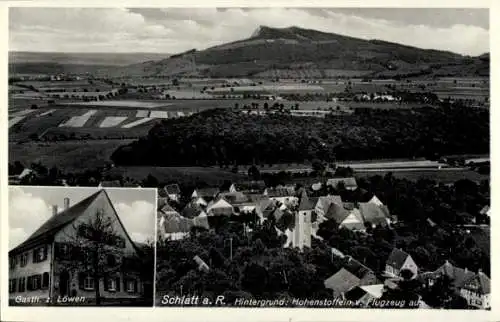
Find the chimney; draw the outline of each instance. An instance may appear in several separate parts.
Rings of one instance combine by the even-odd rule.
[[[53,216],[57,215],[58,211],[58,207],[57,205],[53,205],[52,208],[52,214]]]
[[[65,199],[64,197],[64,210],[67,210],[70,206],[70,199],[66,197]]]

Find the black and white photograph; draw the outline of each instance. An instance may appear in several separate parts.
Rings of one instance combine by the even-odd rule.
[[[482,8],[327,7],[321,7],[107,7],[9,7],[8,130],[10,302],[32,295],[47,299],[85,297],[91,305],[130,305],[152,303],[160,311],[175,307],[287,308],[338,309],[491,310],[490,206],[490,9]],[[86,214],[100,214],[85,198],[104,200],[105,212],[117,220],[121,238],[143,262],[134,283],[122,276],[109,279],[107,266],[91,268],[83,278],[69,266],[83,267],[78,256],[68,261],[68,269],[56,259],[69,230]],[[92,187],[66,202],[76,186]],[[58,204],[62,214],[49,211],[52,204]],[[18,198],[28,195],[37,200],[28,202]],[[150,196],[149,188],[155,189],[157,200]],[[127,199],[113,194],[126,191]],[[153,282],[150,265],[156,270]]]
[[[30,186],[10,186],[9,193],[9,305],[44,306],[153,306],[154,254],[156,191],[152,189],[95,188]]]

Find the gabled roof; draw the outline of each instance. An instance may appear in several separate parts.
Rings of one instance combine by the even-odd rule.
[[[53,216],[38,229],[24,242],[9,252],[9,255],[22,252],[44,241],[52,241],[53,237],[62,229],[82,215],[83,215],[86,209],[98,198],[102,195],[108,201],[116,217],[119,224],[122,228],[125,235],[131,244],[136,254],[140,251],[135,243],[131,238],[124,226],[112,202],[105,189],[101,189],[72,206]]]
[[[305,191],[303,191],[302,196],[301,194],[298,210],[300,211],[314,210],[314,205],[310,200]]]
[[[203,209],[199,204],[192,202],[190,203],[188,203],[181,212],[181,215],[186,218],[193,218],[197,216],[202,212],[203,212]]]
[[[485,206],[480,210],[480,214],[490,216],[490,207],[491,206],[487,205]]]
[[[364,221],[372,224],[381,225],[386,225],[389,217],[389,212],[387,206],[377,206],[376,204],[367,202],[369,203],[359,203],[359,209]]]
[[[344,268],[360,279],[362,279],[366,277],[366,276],[370,274],[374,274],[374,273],[371,269],[364,265],[362,263],[351,257],[350,256],[347,262],[344,266]]]
[[[449,262],[447,261],[433,273],[449,277],[455,287],[459,288],[463,285],[465,281],[473,277],[475,273],[471,271],[454,266]]]
[[[358,286],[361,280],[345,269],[343,268],[323,282],[326,288],[333,290],[336,295],[339,295],[347,292]]]
[[[394,248],[388,258],[386,262],[386,264],[394,268],[399,269],[403,266],[406,260],[410,255],[400,249],[396,248]]]
[[[234,187],[239,191],[241,190],[254,191],[263,191],[266,187],[266,183],[262,180],[252,180],[254,181],[250,181],[234,183]]]
[[[106,181],[102,181],[99,183],[99,187],[120,187],[122,186],[119,180],[108,180]]]
[[[372,203],[378,206],[383,206],[383,204],[380,200],[376,195],[372,195],[374,196],[367,202]]]
[[[165,186],[164,189],[167,193],[168,194],[180,194],[181,192],[180,188],[178,184],[170,184]]]
[[[343,182],[345,187],[348,188],[357,188],[357,183],[355,178],[353,177],[346,177],[344,178],[332,178],[328,179],[326,184],[327,186],[331,186],[336,189],[337,189],[341,181],[342,182]]]
[[[474,276],[468,278],[468,279],[464,280],[463,284],[460,288],[468,289],[480,294],[490,294],[491,292],[491,282],[488,276],[482,272],[481,271],[477,274],[472,275]]]
[[[324,216],[328,219],[333,219],[336,223],[341,224],[349,215],[349,211],[348,211],[341,206],[336,203],[331,202]]]
[[[221,197],[231,204],[233,205],[236,204],[241,203],[245,203],[249,201],[249,199],[244,193],[237,191],[233,192],[227,192],[221,193],[220,192],[219,197]]]
[[[179,213],[167,203],[166,204],[165,203],[161,209],[162,212],[166,214],[169,213]]]
[[[327,196],[320,196],[317,201],[315,205],[315,209],[321,210],[325,213],[326,213],[331,203],[335,203],[343,207],[343,203],[340,195],[329,195]]]
[[[360,212],[359,213],[359,209],[354,209],[350,211],[349,212],[349,216],[345,218],[343,222],[342,221],[342,226],[348,229],[353,230],[365,230],[366,227],[365,227],[363,219]],[[357,220],[348,220],[347,221],[348,217],[353,217]]]
[[[100,190],[77,203],[69,208],[51,217],[34,232],[28,238],[28,239],[10,251],[9,254],[21,252],[42,241],[49,240],[53,238],[56,233],[79,217],[92,203],[100,195],[106,191]]]
[[[207,211],[208,215],[217,215],[215,216],[222,215],[232,215],[233,213],[233,206],[229,203],[223,198],[219,198],[219,199],[213,201],[209,203],[207,207]]]
[[[288,197],[295,196],[295,190],[293,187],[285,186],[278,186],[274,188],[267,188],[266,191],[267,196],[272,197]]]
[[[203,197],[214,198],[219,192],[219,188],[196,188],[198,189],[194,189],[199,197]]]
[[[372,285],[367,285],[361,286],[359,287],[375,298],[380,298],[383,294],[384,288],[384,284],[374,284]]]

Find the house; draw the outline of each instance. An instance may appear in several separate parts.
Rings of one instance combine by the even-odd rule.
[[[350,190],[352,191],[357,189],[357,183],[355,178],[353,177],[347,177],[343,178],[331,178],[327,180],[326,185],[335,189],[335,190],[339,190],[339,188],[343,185],[346,190]]]
[[[362,307],[369,307],[373,301],[382,297],[384,289],[384,284],[375,284],[373,285],[368,285],[358,286],[345,293],[345,298],[352,301],[358,303]]]
[[[233,206],[227,201],[223,198],[219,198],[217,199],[212,201],[207,205],[206,212],[208,216],[231,216],[234,212]]]
[[[464,283],[464,281],[469,279],[474,276],[474,272],[471,271],[466,268],[465,269],[455,266],[446,260],[444,264],[434,271],[424,273],[419,276],[423,283],[426,287],[433,286],[436,280],[441,277],[445,276],[449,278],[452,284],[455,289],[459,290]]]
[[[365,224],[368,223],[373,227],[378,226],[384,226],[382,227],[388,226],[391,222],[390,218],[390,214],[388,209],[385,205],[380,206],[372,202],[364,202],[366,203],[360,202],[358,208],[359,206],[359,211],[362,217]]]
[[[261,193],[261,194],[265,191],[266,187],[266,183],[262,180],[250,180],[252,181],[248,181],[236,183],[232,184],[229,189],[229,192],[235,192],[237,191],[247,193]]]
[[[198,270],[205,272],[208,272],[210,269],[208,265],[197,255],[193,257],[193,259],[198,266]]]
[[[95,301],[95,288],[99,286],[103,304],[106,301],[130,301],[137,300],[144,296],[144,286],[146,282],[141,277],[140,273],[141,253],[125,229],[106,191],[101,189],[71,207],[69,198],[64,198],[64,207],[63,211],[58,211],[57,206],[53,206],[53,215],[22,243],[9,252],[9,298],[13,300],[17,296],[27,297],[36,296],[55,300],[60,296],[81,296],[90,301]],[[92,272],[84,269],[85,265],[78,265],[87,250],[85,240],[91,221],[95,221],[99,213],[104,218],[111,221],[115,236],[115,243],[108,245],[108,250],[113,250],[112,254],[107,254],[106,263],[115,269],[95,280]]]
[[[334,220],[339,226],[339,228],[346,228],[352,230],[357,230],[361,231],[365,230],[364,222],[362,217],[360,213],[356,208],[350,211],[346,210],[343,206],[339,205],[336,203],[331,203],[327,211],[324,216],[328,220]]]
[[[164,206],[157,214],[158,222],[158,235],[163,240],[168,240],[172,241],[177,240],[181,240],[189,236],[193,227],[198,227],[206,229],[209,229],[208,218],[205,212],[197,204],[189,204],[183,209],[182,214],[180,214],[168,205]]]
[[[491,308],[491,282],[489,277],[480,270],[477,274],[475,274],[464,281],[462,286],[460,288],[460,293],[467,301],[470,306],[481,309],[487,309]]]
[[[9,175],[9,185],[17,185],[21,183],[21,180],[34,177],[36,176],[36,173],[32,170],[28,168],[24,168],[21,172],[22,173],[17,174]]]
[[[343,203],[340,195],[329,195],[327,196],[320,196],[316,202],[314,210],[320,219],[318,220],[321,221],[325,220],[325,215],[329,208],[330,204],[334,203],[338,205],[343,207]]]
[[[192,192],[191,198],[196,200],[197,199],[202,198],[205,203],[207,203],[211,201],[216,197],[219,192],[219,188],[196,188],[198,189],[194,189],[193,194]]]
[[[325,288],[332,290],[333,296],[336,298],[343,298],[345,293],[350,291],[360,285],[360,279],[350,272],[344,268],[341,268],[339,271],[324,281]]]
[[[106,181],[101,181],[98,186],[98,187],[102,188],[109,187],[122,187],[122,185],[120,181],[118,180],[104,180]]]
[[[232,192],[225,192],[219,193],[218,198],[222,198],[224,199],[231,204],[245,203],[246,202],[250,201],[248,197],[243,193],[238,191],[234,191]]]
[[[385,270],[385,274],[392,277],[400,277],[400,272],[403,270],[408,270],[412,272],[414,277],[418,274],[418,267],[410,255],[398,248],[394,248],[388,258],[386,262]]]
[[[377,284],[378,282],[375,272],[357,260],[351,257],[352,256],[347,256],[347,261],[343,267],[350,272],[355,276],[360,279],[359,285],[370,285]]]
[[[275,200],[288,207],[296,207],[298,204],[298,199],[295,195],[295,188],[290,186],[278,186],[274,188],[266,188],[263,193],[263,195],[268,197],[272,200]]]
[[[491,206],[487,205],[485,206],[481,209],[479,213],[482,215],[486,215],[486,216],[490,217],[490,207]]]
[[[179,201],[181,196],[181,192],[180,188],[178,184],[169,184],[171,185],[167,185],[163,188],[167,195],[169,199],[177,202]]]
[[[370,203],[374,204],[378,206],[382,206],[384,205],[376,195],[372,195],[374,196],[367,202]]]

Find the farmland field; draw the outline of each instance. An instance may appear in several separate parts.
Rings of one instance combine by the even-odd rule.
[[[392,171],[394,177],[398,178],[402,178],[415,181],[419,179],[428,179],[433,180],[439,182],[448,183],[452,183],[458,180],[463,179],[468,179],[474,181],[488,180],[490,176],[480,174],[476,172],[469,170],[464,170],[432,171],[420,170],[418,171]],[[391,171],[384,170],[378,171],[355,171],[355,176],[360,177],[368,177],[376,175],[384,176],[386,174]]]
[[[130,143],[132,140],[92,140],[88,141],[72,141],[48,143],[40,143],[34,142],[19,144],[9,143],[9,162],[19,161],[27,165],[38,162],[49,168],[55,166],[66,171],[81,171],[86,168],[90,169],[103,166],[115,149],[122,145]]]
[[[79,102],[65,103],[65,105],[75,106],[84,106],[107,107],[121,107],[128,108],[126,107],[133,108],[157,108],[166,107],[172,105],[172,103],[164,102],[157,102],[129,100],[104,100],[106,101],[83,102]]]
[[[115,167],[106,174],[115,175],[120,175],[134,179],[141,180],[145,178],[150,174],[156,178],[161,182],[167,182],[172,181],[195,184],[196,182],[200,181],[212,186],[216,186],[222,184],[225,180],[238,181],[248,177],[246,175],[236,174],[229,171],[213,167],[131,167]]]

